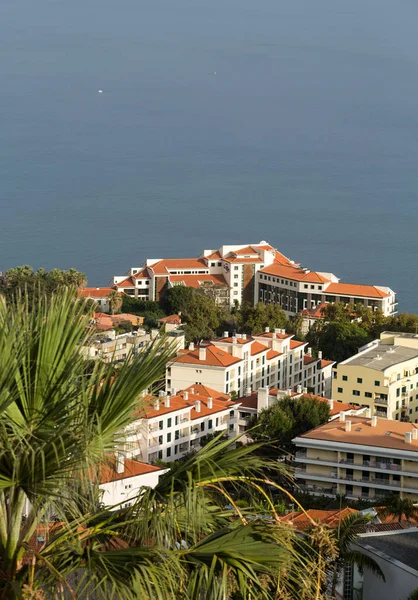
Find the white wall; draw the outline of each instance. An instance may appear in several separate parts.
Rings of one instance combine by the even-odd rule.
[[[134,476],[104,484],[100,484],[100,489],[103,490],[103,503],[107,506],[112,506],[121,502],[126,503],[133,503],[133,499],[137,496],[140,488],[143,487],[149,487],[154,488],[157,484],[160,476],[168,471],[167,469],[135,476]]]

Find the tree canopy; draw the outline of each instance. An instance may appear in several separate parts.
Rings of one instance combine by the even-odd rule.
[[[261,411],[261,412],[251,424],[252,429],[250,433],[251,437],[256,440],[269,440],[275,443],[275,447],[271,450],[273,455],[280,453],[280,449],[288,451],[292,451],[293,448],[292,439],[307,431],[325,423],[329,420],[330,411],[330,407],[328,403],[315,397],[307,396],[303,396],[295,398],[285,396],[269,407]]]
[[[68,270],[53,269],[49,271],[41,268],[34,272],[32,267],[26,265],[12,268],[6,271],[0,285],[0,290],[9,298],[15,297],[16,293],[24,294],[27,292],[36,292],[40,291],[46,294],[52,294],[62,287],[68,287],[77,288],[84,287],[87,283],[87,279],[84,274],[72,268]]]
[[[259,303],[254,306],[249,303],[244,303],[238,310],[238,325],[241,333],[253,334],[265,332],[264,331],[267,326],[272,330],[276,328],[286,328],[289,324],[285,313],[279,305],[275,304],[267,304]]]

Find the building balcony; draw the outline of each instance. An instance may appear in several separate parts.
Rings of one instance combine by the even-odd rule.
[[[335,477],[335,474],[324,474],[310,473],[303,469],[300,473],[296,473],[296,477],[300,477],[304,479],[333,484],[336,483],[346,484],[348,483],[355,486],[365,486],[373,488],[382,488],[390,491],[394,489],[401,491],[418,494],[418,481],[417,483],[417,488],[404,485],[402,485],[401,481],[395,482],[391,482],[385,479],[376,478],[372,479],[361,478],[352,476],[339,476]]]
[[[374,400],[374,403],[377,404],[386,405],[386,407],[389,403],[389,400],[385,398],[380,397],[376,397]]]

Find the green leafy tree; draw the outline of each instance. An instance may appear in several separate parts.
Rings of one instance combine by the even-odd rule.
[[[267,304],[259,303],[254,306],[248,303],[243,303],[239,313],[238,321],[241,332],[251,334],[262,333],[268,326],[272,331],[275,328],[286,328],[289,324],[285,313],[279,305],[275,304]]]
[[[317,349],[322,350],[324,357],[330,359],[340,362],[357,353],[359,348],[372,340],[369,333],[356,322],[351,322],[347,320],[342,321],[334,321],[319,325],[314,330],[309,331],[306,338],[309,343],[315,343]]]
[[[191,304],[196,293],[195,289],[181,285],[177,285],[167,290],[164,294],[162,302],[162,307],[168,315],[176,314],[180,312],[183,313],[188,311]]]
[[[53,269],[49,272],[42,268],[35,271],[29,265],[12,268],[6,271],[1,289],[10,302],[18,292],[22,295],[27,293],[36,294],[40,291],[47,294],[52,294],[62,287],[78,288],[83,287],[87,284],[87,279],[85,275],[75,269],[63,270],[57,269]]]
[[[276,448],[271,448],[273,455],[280,453],[280,449],[288,451],[293,451],[292,439],[307,431],[327,422],[329,420],[330,408],[328,403],[314,397],[306,396],[302,396],[298,398],[293,398],[286,396],[279,400],[271,406],[261,411],[260,413],[251,424],[251,437],[256,440],[269,440],[276,443]]]
[[[198,291],[192,290],[189,302],[182,312],[182,320],[185,324],[186,337],[187,341],[199,342],[203,339],[212,339],[216,336],[216,332],[220,325],[222,312],[213,299]]]

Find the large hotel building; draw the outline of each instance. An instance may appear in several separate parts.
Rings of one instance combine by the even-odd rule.
[[[144,300],[160,300],[166,290],[177,285],[182,285],[203,290],[213,296],[219,305],[233,305],[237,302],[247,301],[255,304],[259,302],[279,304],[288,316],[292,316],[304,309],[311,309],[328,302],[361,303],[373,309],[381,309],[386,316],[396,314],[396,301],[395,294],[390,288],[383,286],[366,285],[342,283],[334,274],[312,271],[289,259],[264,240],[257,244],[243,245],[226,245],[219,248],[204,250],[197,258],[163,259],[148,259],[140,266],[132,267],[126,275],[114,277],[113,284],[117,290]]]

